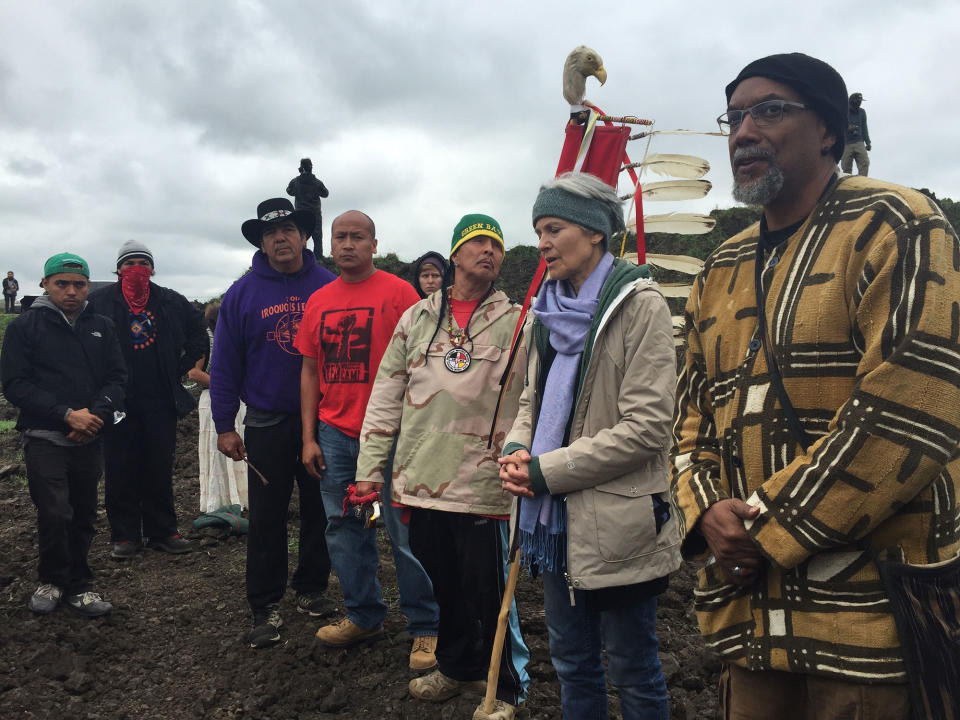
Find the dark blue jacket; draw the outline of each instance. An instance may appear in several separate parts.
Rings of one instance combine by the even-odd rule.
[[[67,433],[71,430],[64,419],[67,410],[86,408],[103,420],[106,426],[112,425],[114,410],[123,410],[126,370],[114,326],[109,319],[95,313],[89,302],[72,327],[57,308],[42,296],[25,312],[12,321],[6,331],[0,356],[0,376],[5,397],[20,410],[16,429],[45,429]]]
[[[240,399],[253,408],[270,413],[300,414],[299,388],[302,357],[293,345],[307,301],[314,292],[335,278],[334,274],[317,264],[313,253],[305,248],[303,268],[289,276],[273,269],[261,250],[253,256],[252,270],[233,284],[224,296],[218,315],[214,342],[216,350],[210,370],[210,394],[213,419],[218,433],[233,430]]]

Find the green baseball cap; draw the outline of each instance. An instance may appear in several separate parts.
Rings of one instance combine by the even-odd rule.
[[[65,252],[54,255],[47,260],[44,266],[44,279],[53,275],[61,273],[76,273],[81,274],[90,279],[89,270],[87,262],[76,254]]]
[[[451,257],[464,243],[477,236],[484,235],[493,238],[504,249],[503,233],[498,222],[489,215],[474,213],[463,216],[453,231],[450,254]]]

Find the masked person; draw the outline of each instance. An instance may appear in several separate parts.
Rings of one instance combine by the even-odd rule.
[[[90,272],[85,260],[71,253],[60,253],[48,259],[44,266],[43,295],[9,325],[4,336],[0,366],[4,396],[20,410],[16,427],[22,434],[30,495],[37,509],[40,584],[28,602],[29,609],[38,614],[51,614],[61,602],[84,616],[101,616],[111,611],[113,606],[91,590],[93,575],[87,559],[94,533],[104,430],[114,423],[114,413],[122,409],[126,372],[113,322],[94,313],[87,300]]]
[[[150,548],[176,554],[190,552],[190,544],[178,534],[172,482],[177,420],[196,408],[196,402],[180,381],[210,349],[200,312],[180,293],[153,283],[154,256],[147,246],[131,239],[121,246],[117,255],[118,282],[91,294],[89,300],[94,311],[114,321],[128,370],[126,419],[108,429],[105,438],[105,501],[113,544],[112,556],[121,560],[135,556],[146,537]]]
[[[497,461],[504,435],[511,427],[521,389],[525,357],[519,357],[509,381],[491,447],[486,443],[498,398],[499,382],[507,367],[520,309],[494,287],[504,255],[503,235],[497,220],[482,214],[465,215],[453,231],[450,260],[454,268],[452,284],[433,293],[403,313],[383,357],[364,419],[357,470],[358,494],[382,489],[382,467],[388,467],[393,442],[397,441],[390,497],[383,500],[408,507],[410,547],[429,575],[440,609],[439,635],[436,652],[438,670],[409,682],[410,695],[426,701],[443,702],[466,690],[481,688],[486,677],[504,589],[511,497],[500,490]],[[521,639],[515,605],[511,609],[508,637],[502,654],[495,713],[489,716],[478,709],[475,718],[511,719],[530,682],[525,669],[529,654]]]

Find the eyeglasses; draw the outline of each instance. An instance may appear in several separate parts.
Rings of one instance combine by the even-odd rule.
[[[808,109],[806,105],[798,102],[783,100],[768,100],[745,109],[732,109],[716,118],[721,131],[725,136],[736,131],[740,126],[746,114],[750,115],[755,125],[759,127],[765,127],[774,125],[780,122],[788,108],[794,108],[798,110]]]

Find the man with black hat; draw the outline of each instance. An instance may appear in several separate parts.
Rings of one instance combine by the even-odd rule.
[[[841,160],[841,169],[846,173],[852,173],[853,160],[856,160],[858,175],[868,176],[869,160],[868,152],[872,149],[868,131],[866,112],[860,107],[864,97],[858,92],[849,95],[848,120],[845,136],[845,146]]]
[[[326,198],[330,195],[327,186],[313,174],[312,162],[310,158],[304,158],[300,160],[299,175],[289,182],[286,190],[287,194],[294,197],[296,210],[303,210],[315,214],[315,220],[314,229],[311,234],[314,241],[314,252],[317,258],[323,257],[321,198]]]
[[[87,300],[90,272],[86,261],[72,253],[60,253],[46,260],[42,285],[47,294],[36,299],[31,308],[8,325],[2,348],[2,380],[4,396],[20,410],[17,426],[22,435],[30,494],[37,509],[40,584],[27,605],[36,614],[50,614],[62,602],[88,618],[105,614],[113,607],[90,589],[93,576],[87,558],[93,536],[102,459],[101,442],[104,428],[113,425],[114,413],[122,409],[126,372],[113,323],[94,313]]]
[[[297,594],[297,611],[319,618],[330,614],[336,609],[325,595],[331,566],[325,539],[327,523],[319,483],[307,474],[300,461],[301,437],[299,392],[302,357],[293,345],[308,297],[336,277],[318,263],[306,244],[315,222],[314,213],[295,209],[287,199],[275,198],[259,203],[256,218],[242,223],[242,234],[257,250],[252,259],[252,270],[229,287],[220,308],[214,341],[216,349],[210,371],[210,398],[220,451],[235,460],[248,459],[249,531],[247,544],[246,589],[254,624],[246,639],[252,648],[263,648],[279,641],[282,622],[279,606],[287,585],[287,512],[295,480],[299,489],[300,532],[298,566],[290,584]],[[241,399],[247,404],[244,437],[235,431],[234,423]]]
[[[905,668],[890,607],[871,551],[918,565],[954,558],[960,550],[960,387],[957,307],[960,300],[957,236],[935,204],[916,191],[860,176],[836,176],[847,124],[847,92],[839,73],[822,61],[795,52],[752,61],[726,88],[727,110],[717,119],[728,136],[736,200],[764,206],[761,221],[722,244],[708,259],[687,303],[688,347],[678,386],[671,487],[680,513],[685,555],[706,557],[694,598],[704,638],[726,661],[721,683],[725,717],[832,718],[849,717],[906,718],[910,714]]]
[[[154,257],[148,246],[131,239],[119,248],[116,265],[119,281],[89,295],[94,311],[114,320],[128,370],[126,418],[105,434],[105,502],[113,544],[112,557],[119,559],[132,558],[141,548],[144,537],[152,549],[175,554],[190,552],[190,543],[179,536],[172,484],[177,420],[196,408],[196,400],[182,385],[181,379],[209,350],[209,341],[199,311],[181,294],[153,283]]]

